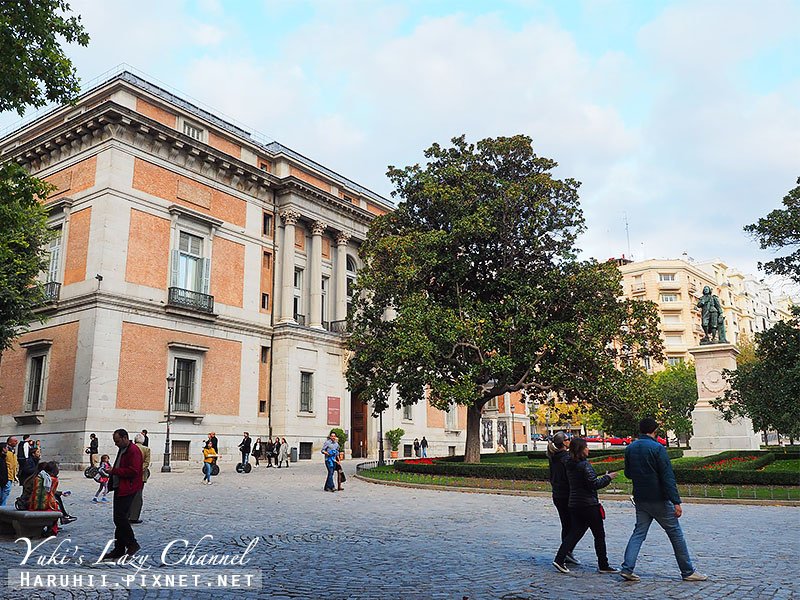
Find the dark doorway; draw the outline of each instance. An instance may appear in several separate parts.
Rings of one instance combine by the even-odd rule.
[[[367,422],[369,417],[370,407],[362,402],[360,398],[360,393],[353,392],[351,395],[351,439],[349,440],[353,458],[367,458],[368,452]]]

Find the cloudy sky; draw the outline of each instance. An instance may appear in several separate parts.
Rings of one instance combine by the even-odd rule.
[[[84,83],[125,62],[144,75],[318,161],[388,197],[392,190],[385,176],[386,166],[418,163],[426,146],[463,134],[473,141],[484,137],[525,133],[533,138],[536,151],[559,162],[558,175],[578,179],[589,232],[579,241],[586,255],[601,259],[631,253],[635,259],[688,255],[699,260],[718,257],[745,271],[755,271],[757,260],[769,258],[741,229],[777,206],[800,173],[800,2],[789,0],[720,1],[592,0],[393,1],[211,0],[69,0],[93,39],[88,48],[68,49]],[[0,115],[0,126],[16,120],[14,116]],[[626,238],[625,219],[629,223],[630,245]]]

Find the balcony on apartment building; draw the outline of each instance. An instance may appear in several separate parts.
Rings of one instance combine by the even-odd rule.
[[[676,280],[660,280],[658,283],[658,289],[661,291],[680,291],[682,287],[681,282]]]
[[[631,284],[631,290],[633,295],[642,295],[646,293],[646,284],[639,282]]]
[[[662,321],[662,327],[663,331],[668,332],[681,332],[686,330],[687,324],[683,322],[666,322]]]
[[[209,314],[213,314],[214,308],[214,296],[186,289],[175,287],[169,287],[168,294],[168,306],[171,306]]]

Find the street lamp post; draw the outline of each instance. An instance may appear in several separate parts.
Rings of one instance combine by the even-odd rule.
[[[385,464],[384,446],[383,435],[383,429],[382,420],[383,410],[381,410],[379,414],[379,455],[378,466],[384,466]]]
[[[171,472],[170,459],[170,435],[171,413],[172,402],[176,378],[172,373],[166,378],[168,390],[168,412],[166,424],[166,435],[164,455],[163,464],[161,470],[162,473],[167,473]]]
[[[511,432],[513,451],[515,454],[516,450],[516,445],[514,425],[514,418],[515,408],[512,403],[510,407],[511,415]],[[511,400],[508,401],[511,402]]]

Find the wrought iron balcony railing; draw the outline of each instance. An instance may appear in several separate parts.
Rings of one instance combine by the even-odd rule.
[[[62,284],[58,282],[52,281],[47,283],[43,285],[44,291],[44,303],[47,304],[58,303],[60,296],[60,289]]]
[[[214,306],[214,297],[210,295],[185,289],[174,287],[169,287],[168,305],[179,307],[206,313],[213,314]]]

